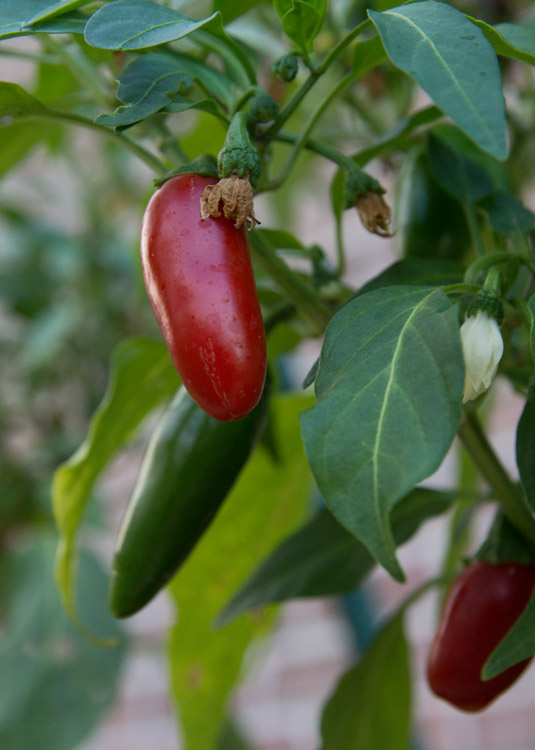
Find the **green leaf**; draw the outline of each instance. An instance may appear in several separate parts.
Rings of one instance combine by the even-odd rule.
[[[42,33],[83,33],[88,16],[76,11],[59,15],[58,3],[51,3],[47,0],[42,1],[36,0],[3,0],[0,9],[0,39]],[[30,20],[43,14],[47,16],[47,20],[42,20],[37,26]],[[52,9],[51,15],[47,12]]]
[[[458,150],[445,140],[431,132],[429,139],[429,158],[433,173],[437,179],[447,191],[462,202],[475,203],[483,197],[495,192],[496,186],[491,174],[475,161]]]
[[[505,109],[501,85],[501,76],[495,53],[481,30],[454,8],[441,2],[417,2],[382,12],[368,11],[368,15],[377,27],[388,55],[394,64],[415,79],[437,105],[471,138],[485,150],[500,160],[507,156]]]
[[[521,481],[527,501],[533,512],[535,512],[535,403],[529,398],[525,405],[517,427],[516,442],[516,460],[519,471]],[[535,302],[533,296],[530,299],[530,308],[533,313],[535,309]],[[533,344],[533,326],[532,328],[532,346]]]
[[[139,57],[130,64],[119,77],[118,98],[125,106],[121,106],[111,115],[102,115],[97,118],[97,122],[104,125],[121,126],[131,125],[163,109],[175,112],[193,108],[202,108],[213,112],[217,106],[208,99],[193,101],[178,95],[183,90],[191,87],[195,79],[211,93],[222,98],[230,107],[236,88],[232,81],[221,73],[184,55],[169,55],[158,53],[150,53]]]
[[[39,101],[17,84],[5,82],[0,82],[0,117],[11,116],[16,117],[25,115],[38,114],[47,110]]]
[[[35,14],[28,17],[23,26],[27,26],[47,21],[58,16],[62,16],[83,6],[91,4],[92,0],[60,0],[51,3],[47,0],[45,3],[34,0],[33,4],[35,7],[43,5],[42,9],[36,10]],[[22,5],[18,0],[18,6]]]
[[[128,440],[144,418],[163,400],[171,396],[178,386],[178,377],[169,357],[166,347],[160,342],[142,339],[131,339],[121,343],[112,355],[110,383],[103,400],[92,419],[87,438],[72,457],[58,468],[54,476],[52,490],[54,515],[60,535],[56,564],[56,579],[66,608],[73,620],[77,620],[74,592],[76,534],[94,485],[100,473],[120,447]]]
[[[57,126],[40,123],[28,122],[19,122],[8,124],[2,124],[0,121],[0,175],[3,175],[16,165],[23,159],[38,145],[49,140],[57,131]]]
[[[327,506],[338,520],[365,545],[376,559],[399,581],[404,576],[395,557],[395,545],[388,517],[394,505],[418,483],[437,469],[451,443],[459,425],[464,374],[457,313],[442,290],[429,287],[392,286],[360,295],[349,303],[333,318],[326,331],[315,387],[318,403],[301,416],[302,431],[308,458]]]
[[[184,54],[175,53],[171,56],[156,53],[143,56],[142,60],[147,58],[150,65],[155,57],[159,59],[159,64],[162,65],[166,62],[170,67],[176,71],[180,71],[190,76],[206,90],[210,94],[224,102],[231,108],[234,101],[236,93],[236,84],[228,76],[206,64]]]
[[[31,33],[32,29],[24,29],[32,24],[45,21],[59,15],[63,15],[87,3],[91,0],[69,0],[61,2],[50,2],[50,0],[3,0],[0,9],[0,37],[9,36],[20,32]]]
[[[488,40],[492,45],[497,55],[508,57],[526,62],[530,64],[535,64],[535,54],[533,51],[535,47],[535,30],[527,27],[511,23],[499,24],[495,26],[490,25],[481,20],[468,15],[467,17],[480,28]]]
[[[531,657],[535,654],[535,590],[526,608],[504,638],[493,651],[483,668],[482,676],[485,681],[491,679],[510,667],[522,661]]]
[[[363,73],[381,63],[387,56],[385,49],[380,36],[374,37],[360,42],[355,45],[353,56],[353,63],[354,71]]]
[[[508,237],[518,233],[524,234],[531,231],[535,225],[535,214],[525,208],[519,200],[512,194],[500,192],[493,196],[492,200],[488,209],[490,223],[493,229],[500,235]]]
[[[138,58],[130,65],[119,79],[118,98],[125,106],[118,107],[112,115],[103,114],[98,117],[96,122],[106,125],[119,126],[129,125],[138,122],[163,109],[173,101],[175,95],[181,90],[191,88],[193,84],[191,77],[187,74],[177,70],[169,70],[167,65],[163,71],[154,65],[149,69],[144,58],[149,55]]]
[[[106,49],[143,49],[183,38],[188,35],[192,35],[192,40],[217,53],[222,57],[231,76],[238,84],[246,86],[255,79],[254,71],[246,54],[224,31],[220,13],[217,12],[197,22],[177,11],[149,0],[115,0],[100,8],[91,18],[86,27],[85,38],[89,45]]]
[[[389,266],[385,270],[362,286],[358,291],[356,296],[384,287],[398,285],[435,286],[443,286],[461,282],[464,275],[464,268],[461,264],[454,261],[414,257],[416,258],[405,258]]]
[[[132,105],[120,106],[111,114],[100,115],[95,121],[99,124],[112,126],[121,129],[137,123],[155,113],[163,110],[176,113],[192,109],[197,109],[217,113],[217,106],[213,100],[204,98],[204,99],[193,100],[178,96],[169,97],[161,91],[155,91],[153,95],[151,94],[143,101]],[[163,104],[164,96],[167,101]]]
[[[258,0],[214,0],[212,7],[213,11],[221,11],[224,24],[229,24],[230,22],[246,13],[259,5]]]
[[[83,611],[94,632],[113,635],[118,647],[106,650],[91,644],[75,630],[62,608],[52,574],[56,538],[50,532],[40,530],[20,540],[2,559],[2,641],[0,645],[0,670],[4,688],[0,708],[0,746],[6,750],[42,750],[47,747],[56,750],[73,750],[95,726],[115,698],[125,654],[125,642],[122,630],[109,614],[106,602],[107,577],[95,558],[86,554],[81,557],[79,589],[83,594]]]
[[[350,670],[342,677],[324,710],[321,723],[322,750],[408,750],[409,746],[411,703],[411,682],[409,662],[409,651],[403,630],[402,618],[398,615],[381,630],[371,647],[357,666]]]
[[[272,229],[264,229],[258,230],[271,244],[274,247],[281,250],[284,249],[302,251],[305,249],[301,241],[288,231],[280,229]]]
[[[213,14],[206,18],[196,21],[168,7],[149,0],[115,0],[104,5],[93,14],[86,27],[85,36],[87,43],[98,48],[109,49],[137,50],[162,44],[180,39],[209,24],[218,14]]]
[[[282,542],[236,593],[221,613],[217,622],[221,626],[243,613],[265,605],[298,597],[310,597],[340,594],[351,592],[359,585],[375,564],[373,559],[365,547],[324,509],[293,534]],[[446,511],[454,499],[452,495],[421,488],[417,488],[403,499],[393,510],[391,520],[395,540],[398,546],[411,537],[423,521]]]
[[[418,111],[412,115],[399,121],[393,129],[380,138],[374,145],[360,151],[351,158],[360,166],[363,167],[370,161],[386,151],[406,148],[408,144],[411,144],[412,138],[410,137],[414,130],[427,125],[442,117],[442,112],[438,107],[430,106]]]
[[[282,18],[281,22],[283,30],[290,40],[294,42],[300,50],[306,53],[311,49],[314,38],[318,34],[322,24],[322,20],[319,14],[313,6],[305,0],[293,0],[293,6]]]
[[[287,13],[292,9],[293,5],[293,0],[273,0],[273,5],[275,10],[281,21],[284,16]]]
[[[126,103],[133,103],[139,100],[156,79],[168,75],[177,74],[189,76],[202,85],[208,92],[224,101],[230,106],[234,98],[236,86],[227,76],[204,63],[186,55],[178,53],[171,55],[160,53],[149,53],[138,58],[126,69],[120,79],[119,98]]]
[[[213,620],[231,593],[279,540],[300,522],[311,491],[311,478],[299,436],[298,413],[310,403],[310,399],[286,396],[272,399],[278,431],[279,462],[275,463],[261,447],[257,449],[212,525],[170,585],[170,591],[177,606],[178,620],[170,631],[169,650],[173,693],[186,746],[190,750],[210,750],[216,746],[230,691],[238,678],[245,650],[252,637],[266,628],[261,618],[240,618],[223,631],[213,631]]]

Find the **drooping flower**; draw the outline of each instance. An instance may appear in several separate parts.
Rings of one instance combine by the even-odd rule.
[[[476,314],[467,318],[460,329],[465,367],[465,380],[463,398],[464,403],[475,399],[489,388],[494,378],[504,350],[503,339],[496,318],[488,316],[484,310],[479,309]]]

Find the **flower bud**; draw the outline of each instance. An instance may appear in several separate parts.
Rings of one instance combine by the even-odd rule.
[[[290,82],[294,80],[298,72],[298,61],[295,55],[290,53],[281,57],[272,64],[272,71],[285,82]]]
[[[460,329],[465,367],[465,380],[463,398],[463,403],[475,399],[489,388],[494,378],[503,353],[504,345],[500,330],[497,322],[493,317],[489,317],[483,310],[479,309],[476,314],[466,319]]]

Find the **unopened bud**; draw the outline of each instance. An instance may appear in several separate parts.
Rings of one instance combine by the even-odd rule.
[[[465,367],[465,381],[463,397],[463,403],[473,400],[486,391],[490,386],[494,378],[504,350],[503,339],[497,322],[494,317],[489,317],[484,310],[479,309],[476,314],[466,319],[460,329]]]

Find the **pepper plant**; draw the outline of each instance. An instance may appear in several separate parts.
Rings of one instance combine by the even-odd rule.
[[[145,285],[164,339],[154,325],[116,346],[108,388],[79,450],[56,470],[52,487],[54,515],[60,537],[54,574],[66,609],[81,631],[86,629],[74,597],[79,528],[99,475],[156,408],[165,411],[151,440],[119,536],[112,574],[111,605],[117,617],[130,616],[166,584],[179,616],[168,637],[171,686],[187,749],[215,748],[248,642],[268,629],[274,618],[246,614],[295,597],[336,595],[353,591],[378,564],[398,582],[406,580],[396,550],[430,518],[450,512],[452,529],[443,575],[410,595],[357,666],[343,676],[320,719],[323,748],[409,747],[410,678],[402,615],[418,595],[433,586],[446,586],[469,564],[521,573],[521,602],[511,588],[516,618],[506,618],[472,668],[475,694],[466,705],[485,708],[512,680],[485,683],[535,654],[535,479],[534,332],[535,298],[534,214],[523,201],[533,177],[535,94],[535,17],[526,3],[305,0],[181,2],[146,0],[5,0],[0,6],[0,54],[30,61],[46,83],[32,90],[10,80],[0,83],[0,131],[5,169],[15,169],[28,150],[46,138],[51,122],[65,130],[88,129],[141,164],[147,197],[156,190],[144,218],[141,242]],[[515,442],[520,483],[508,475],[487,439],[484,424],[497,372],[526,400]],[[399,259],[356,290],[346,275],[348,255],[360,252],[344,238],[344,215],[357,211],[366,230],[397,244]],[[334,248],[308,246],[292,233],[292,212],[321,193],[332,222]],[[484,481],[484,490],[462,481],[449,491],[419,486],[438,469],[457,435]],[[280,361],[308,338],[321,343],[320,355],[303,383],[283,392]],[[496,515],[488,540],[475,555],[457,543],[456,529],[490,503]],[[448,650],[464,629],[457,628],[431,669],[438,694],[449,699]],[[391,723],[378,711],[371,720],[359,707],[389,695]],[[314,479],[324,505],[315,515],[306,514]],[[51,70],[69,84],[47,89],[45,72]],[[493,623],[480,616],[478,627],[493,629]],[[274,221],[264,219],[260,206],[268,207]],[[248,248],[257,283],[252,284]]]

